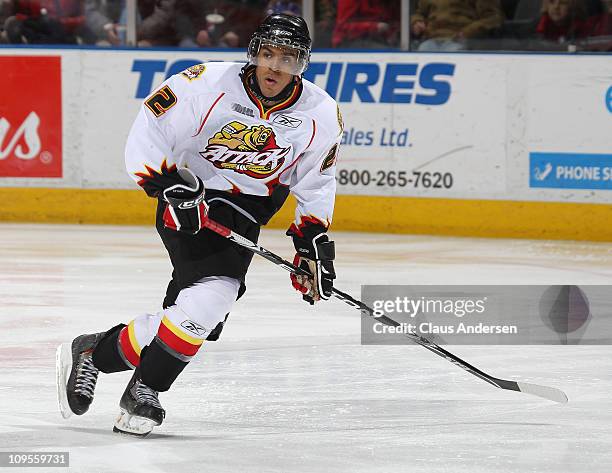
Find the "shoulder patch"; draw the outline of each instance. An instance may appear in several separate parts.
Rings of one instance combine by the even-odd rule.
[[[323,172],[331,167],[335,164],[338,152],[338,146],[336,143],[329,151],[322,163],[320,171]]]
[[[205,64],[197,64],[188,68],[181,72],[181,76],[182,76],[190,81],[197,79],[205,72],[206,68]]]
[[[145,102],[145,104],[150,111],[158,118],[171,108],[177,103],[177,98],[168,85],[165,85],[150,96]]]

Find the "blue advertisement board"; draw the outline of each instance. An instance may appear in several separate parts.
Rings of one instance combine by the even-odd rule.
[[[612,190],[612,154],[557,153],[531,152],[530,157],[530,188],[585,189]]]

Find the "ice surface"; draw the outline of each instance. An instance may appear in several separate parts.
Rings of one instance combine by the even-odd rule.
[[[336,300],[310,307],[290,288],[287,272],[256,256],[247,280],[249,291],[236,305],[220,341],[207,344],[170,391],[159,396],[168,412],[166,422],[145,440],[121,437],[111,432],[121,393],[131,374],[101,375],[92,409],[85,416],[63,420],[56,406],[54,362],[57,345],[85,332],[101,331],[141,313],[158,311],[171,270],[163,248],[152,228],[95,226],[0,225],[0,450],[70,451],[71,471],[88,472],[455,472],[612,472],[612,359],[610,346],[512,346],[448,347],[453,352],[494,376],[560,387],[569,395],[570,403],[560,405],[523,394],[498,390],[418,346],[360,346],[360,313]],[[612,245],[590,243],[468,239],[336,233],[338,288],[359,297],[360,284],[612,284]],[[288,258],[293,254],[291,243],[280,230],[262,232],[261,244]],[[23,471],[63,471],[43,468]]]

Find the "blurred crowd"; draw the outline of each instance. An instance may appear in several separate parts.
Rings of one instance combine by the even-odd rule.
[[[410,49],[422,51],[494,50],[583,50],[612,51],[612,0],[411,0],[409,21]],[[132,12],[136,25],[136,45],[140,47],[243,48],[247,45],[252,32],[262,19],[270,13],[302,14],[302,0],[134,0],[136,5]],[[126,35],[128,19],[126,0],[0,0],[0,43],[21,44],[79,44],[105,46],[127,45]],[[400,0],[314,0],[314,48],[384,49],[400,47]]]

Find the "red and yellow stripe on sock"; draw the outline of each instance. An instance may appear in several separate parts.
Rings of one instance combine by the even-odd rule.
[[[203,342],[203,339],[193,337],[187,334],[169,320],[167,316],[164,316],[159,326],[157,336],[162,341],[171,349],[181,355],[190,357],[196,354]]]
[[[126,360],[135,367],[139,366],[140,360],[141,347],[138,343],[135,332],[135,322],[133,319],[127,326],[122,329],[119,335],[119,346]]]

